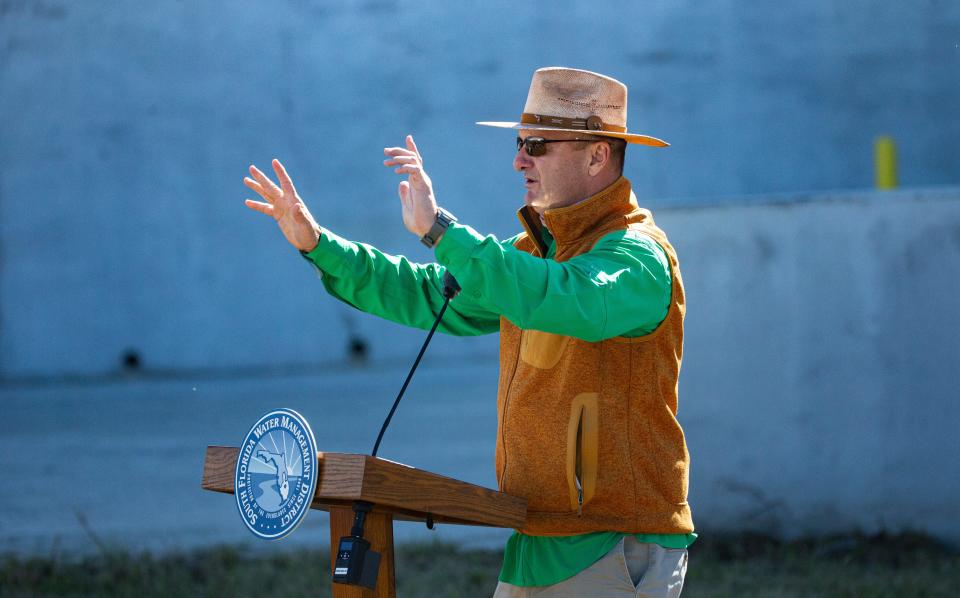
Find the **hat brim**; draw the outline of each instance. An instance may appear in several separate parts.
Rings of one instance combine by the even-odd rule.
[[[536,124],[529,124],[514,122],[488,121],[476,122],[477,125],[501,128],[532,130],[545,130],[569,132],[619,138],[624,140],[629,143],[645,145],[653,147],[666,147],[670,145],[669,143],[660,139],[646,135],[634,134],[623,132],[599,131],[579,129],[568,129],[553,127],[548,127]]]

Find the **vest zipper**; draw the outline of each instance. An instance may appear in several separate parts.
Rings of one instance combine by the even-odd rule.
[[[577,511],[578,517],[582,517],[583,497],[583,487],[578,476],[576,480],[578,499],[578,506]]]
[[[506,429],[507,423],[507,412],[509,404],[512,386],[519,365],[521,348],[518,345],[516,360],[505,391],[503,410],[501,414],[502,427],[501,438],[503,449],[503,470],[498,481],[498,487],[502,492],[507,470],[507,452],[506,441],[507,433]],[[519,328],[520,332],[520,342],[522,347],[523,330]]]
[[[510,380],[507,384],[507,389],[503,397],[503,413],[499,414],[504,427],[501,440],[503,444],[503,470],[497,483],[500,489],[503,490],[503,482],[507,477],[507,408],[510,404],[510,390],[513,386],[513,381],[517,376],[517,369],[520,365],[520,352],[523,345],[523,336],[526,331],[518,326],[517,328],[520,332],[520,343],[517,347],[517,359],[513,365],[513,370],[510,374]],[[543,242],[543,238],[540,234],[540,230],[530,213],[531,209],[525,206],[516,213],[520,222],[533,244],[533,255],[546,259],[548,249],[547,244]]]
[[[524,330],[517,327],[520,332],[520,343],[517,348],[517,354],[515,364],[505,391],[503,410],[501,414],[502,428],[501,440],[503,448],[503,470],[498,481],[498,487],[502,492],[507,470],[506,430],[507,420],[506,416],[509,403],[512,385],[519,365]],[[518,217],[523,227],[534,244],[534,255],[544,258],[547,252],[545,244],[532,221],[527,207],[523,207],[518,213]]]

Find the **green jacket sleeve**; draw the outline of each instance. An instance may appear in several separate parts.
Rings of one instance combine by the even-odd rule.
[[[468,226],[452,224],[437,245],[436,257],[458,280],[465,296],[489,312],[502,315],[519,327],[596,341],[617,336],[639,336],[653,331],[666,316],[671,294],[671,276],[669,263],[663,249],[651,238],[630,230],[619,231],[605,236],[588,252],[563,262],[540,258],[521,251],[490,236],[482,236]]]
[[[325,288],[331,295],[352,306],[372,314],[404,325],[425,329],[431,327],[444,301],[441,290],[444,267],[438,264],[419,264],[411,262],[404,257],[388,255],[367,244],[350,242],[323,228],[317,247],[304,256],[318,268]],[[499,331],[499,315],[488,310],[481,304],[461,295],[452,300],[445,313],[438,330],[453,335],[478,335]]]

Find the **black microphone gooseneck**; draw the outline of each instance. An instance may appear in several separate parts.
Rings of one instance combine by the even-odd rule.
[[[371,456],[376,457],[381,442],[386,429],[390,422],[404,393],[408,386],[424,354],[426,349],[436,330],[451,299],[453,298],[460,292],[461,288],[454,277],[446,271],[443,276],[443,287],[442,294],[446,298],[432,327],[427,336],[411,369],[396,398],[390,411],[381,428],[375,444],[372,451]]]
[[[375,507],[367,501],[354,501],[353,507],[354,515],[354,522],[349,536],[341,537],[333,567],[332,582],[342,584],[363,586],[372,589],[376,587],[381,554],[371,549],[371,542],[363,538],[363,530],[367,514]],[[442,293],[445,300],[431,329],[388,415],[381,428],[372,452],[370,456],[376,457],[381,441],[402,397],[412,378],[432,337],[436,330],[451,299],[459,293],[460,288],[453,276],[445,272],[443,279]],[[433,528],[433,516],[428,512],[426,517],[428,528]]]

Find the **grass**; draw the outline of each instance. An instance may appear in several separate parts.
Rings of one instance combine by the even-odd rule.
[[[774,597],[778,598],[819,596],[828,597],[960,597],[960,554],[925,536],[907,533],[898,535],[848,536],[808,539],[785,543],[763,536],[747,535],[712,537],[703,535],[690,550],[690,565],[684,592],[684,597]]]
[[[763,536],[745,535],[704,536],[690,549],[690,565],[683,597],[791,597],[798,596],[859,597],[951,597],[960,595],[960,555],[926,537],[915,534],[835,537],[784,543]],[[159,555],[107,551],[99,555],[73,559],[4,557],[0,562],[0,596],[125,596],[144,598],[155,596],[223,596],[304,595],[330,597],[329,552],[315,549],[276,553],[225,546],[191,552]],[[495,586],[502,553],[497,550],[463,549],[451,544],[407,544],[397,549],[398,594],[402,597],[490,597]]]

